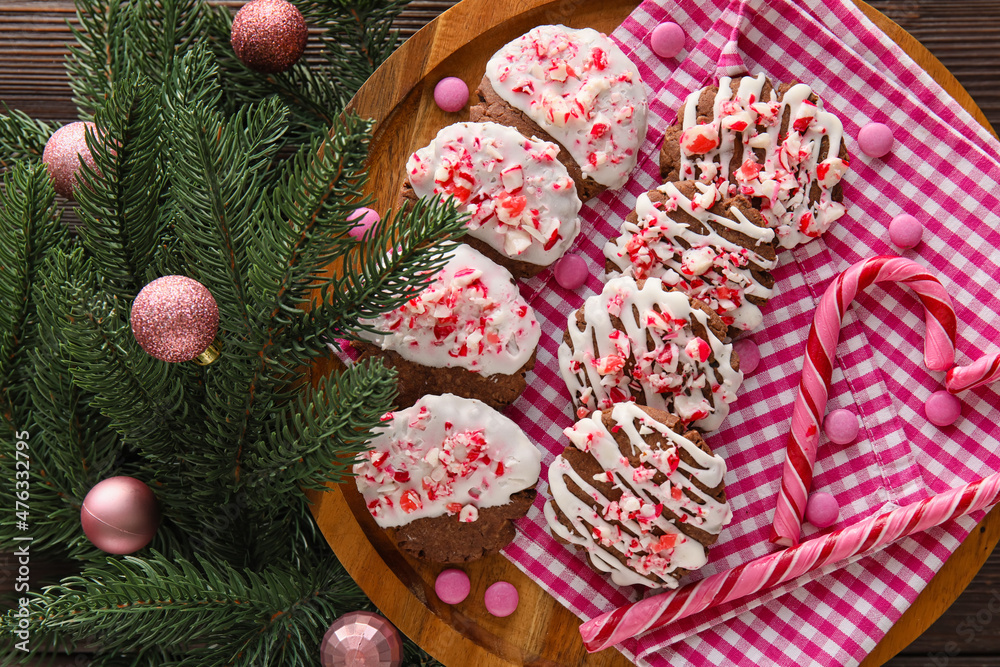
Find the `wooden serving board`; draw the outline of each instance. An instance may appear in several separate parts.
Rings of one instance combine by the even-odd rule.
[[[457,606],[440,603],[433,591],[435,577],[445,567],[426,564],[399,553],[372,519],[352,482],[310,495],[318,525],[341,562],[375,604],[399,629],[448,667],[508,665],[583,665],[622,666],[631,664],[614,649],[591,655],[586,654],[577,631],[580,620],[500,554],[463,567],[473,583],[469,597]],[[370,189],[382,211],[395,206],[403,175],[403,165],[411,152],[429,142],[443,126],[468,118],[466,113],[448,114],[438,109],[433,100],[433,86],[443,76],[458,76],[475,88],[489,58],[499,47],[538,24],[561,23],[577,28],[591,27],[610,34],[636,6],[636,0],[464,0],[414,35],[364,85],[352,102],[352,110],[377,122],[369,163]],[[956,552],[916,602],[863,664],[869,667],[880,665],[922,633],[962,592],[1000,538],[1000,513],[994,511]],[[989,125],[981,111],[947,69],[906,32],[860,0],[854,1],[989,130]],[[520,605],[512,616],[498,620],[487,613],[482,602],[486,587],[500,579],[513,583],[520,593]],[[314,372],[328,372],[330,368],[318,365]]]

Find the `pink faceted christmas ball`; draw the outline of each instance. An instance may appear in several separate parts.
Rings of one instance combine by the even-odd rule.
[[[321,641],[320,648],[320,662],[323,667],[345,667],[349,666],[380,667],[399,667],[403,661],[402,639],[397,629],[383,617],[368,611],[347,612],[333,622]]]
[[[52,134],[45,146],[42,158],[57,193],[68,199],[73,199],[73,191],[77,184],[77,173],[80,168],[80,158],[84,160],[89,167],[96,170],[95,162],[86,142],[86,131],[95,129],[94,123],[79,121],[63,126]]]
[[[278,73],[287,70],[299,60],[305,50],[308,34],[306,22],[298,9],[286,0],[253,0],[242,7],[234,18],[231,31],[231,44],[236,55],[247,67],[262,73]]]
[[[151,282],[142,289],[133,303],[130,319],[133,333],[140,346],[150,355],[162,361],[174,363],[191,361],[207,350],[215,338],[219,323],[218,307],[209,290],[200,283],[186,276],[173,275],[162,277]]]
[[[155,496],[148,486],[139,480],[124,475],[103,480],[94,486],[85,497],[81,510],[81,525],[88,539],[98,548],[108,553],[121,555],[135,552],[146,546],[153,538],[158,527],[160,515]]]

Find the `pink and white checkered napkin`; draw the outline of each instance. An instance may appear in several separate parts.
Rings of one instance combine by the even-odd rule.
[[[752,335],[763,353],[761,367],[745,381],[724,427],[707,440],[728,461],[727,491],[734,513],[699,576],[721,571],[776,549],[767,540],[785,453],[788,424],[801,370],[803,349],[816,303],[830,279],[863,257],[897,252],[888,242],[887,224],[904,211],[927,223],[922,244],[905,254],[935,271],[954,297],[959,323],[958,362],[962,365],[994,348],[1000,336],[1000,300],[996,287],[1000,269],[1000,164],[1000,144],[847,0],[655,0],[642,3],[612,35],[637,65],[651,92],[650,128],[638,168],[624,190],[609,192],[585,206],[585,227],[575,251],[587,256],[593,275],[579,292],[564,290],[546,272],[522,285],[545,331],[528,391],[507,411],[545,451],[540,496],[505,555],[583,620],[642,596],[644,591],[614,586],[587,566],[583,557],[551,539],[542,516],[547,465],[568,443],[561,431],[572,423],[569,397],[556,365],[556,352],[570,313],[601,288],[602,246],[616,231],[640,194],[659,185],[657,154],[662,135],[686,94],[724,75],[764,72],[777,82],[806,81],[843,120],[853,163],[844,185],[848,212],[823,238],[785,254],[775,272],[777,294],[767,307],[763,327]],[[962,419],[954,427],[937,428],[924,419],[923,404],[932,392],[943,389],[943,373],[931,373],[922,365],[923,315],[919,301],[902,287],[870,288],[844,320],[829,408],[846,407],[859,414],[863,427],[856,442],[842,447],[821,440],[812,488],[830,492],[841,502],[841,527],[883,509],[904,504],[1000,470],[1000,394],[988,387],[965,393]],[[868,557],[802,577],[763,596],[719,607],[618,646],[627,657],[643,665],[857,664],[873,648],[981,517],[976,515],[902,541]],[[649,31],[666,19],[680,24],[687,32],[687,49],[676,59],[660,59],[648,47]],[[864,156],[852,139],[870,121],[883,122],[895,131],[895,150],[882,160]],[[806,524],[806,538],[817,531]]]

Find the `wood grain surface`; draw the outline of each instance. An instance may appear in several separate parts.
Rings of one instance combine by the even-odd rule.
[[[959,80],[990,124],[1000,128],[1000,50],[996,49],[1000,32],[1000,1],[984,0],[870,0],[870,5],[884,13],[922,44]],[[73,22],[72,0],[0,0],[0,101],[42,119],[65,122],[76,118],[63,66],[69,34],[66,21]],[[1000,665],[1000,551],[989,558],[961,596],[946,610],[943,616],[896,657],[884,663],[892,667],[942,666],[957,667],[980,667]],[[404,39],[455,2],[451,0],[418,0],[410,4],[397,24]],[[995,527],[1000,521],[995,520],[972,535],[962,547],[971,563],[986,556],[998,539]],[[966,582],[968,571],[952,579],[936,578],[927,592],[944,606]],[[911,622],[921,627],[939,612],[933,604],[896,626]],[[0,554],[0,589],[6,588],[9,561]],[[39,574],[53,580],[59,574],[59,566],[39,568]],[[577,664],[569,655],[557,657],[558,664]],[[874,665],[889,657],[889,653],[865,664]],[[242,2],[234,0],[220,4],[239,6]],[[441,54],[428,53],[428,57],[441,59]],[[566,630],[551,626],[550,631],[561,632]],[[65,664],[79,664],[73,658]],[[474,577],[474,586],[483,584]]]

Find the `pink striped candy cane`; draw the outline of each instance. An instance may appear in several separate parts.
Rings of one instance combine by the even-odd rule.
[[[967,366],[961,367],[957,366],[948,371],[946,378],[946,389],[953,394],[994,382],[1000,378],[1000,353],[994,353],[983,357]]]
[[[859,522],[849,527],[810,540],[788,549],[778,551],[688,585],[624,606],[583,623],[580,630],[586,649],[594,652],[720,604],[762,591],[791,580],[813,570],[856,556],[867,554],[901,538],[990,506],[1000,501],[1000,472],[980,480]]]
[[[820,300],[808,338],[799,392],[794,405],[783,473],[772,530],[771,541],[782,546],[797,545],[812,477],[821,422],[826,407],[842,320],[851,303],[860,291],[876,282],[898,282],[910,285],[925,307],[926,334],[925,341],[925,365],[932,370],[945,370],[953,367],[956,318],[951,299],[939,281],[922,266],[908,259],[896,256],[879,256],[861,261],[843,272],[829,287]]]

